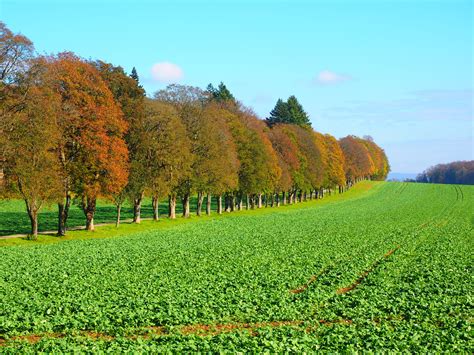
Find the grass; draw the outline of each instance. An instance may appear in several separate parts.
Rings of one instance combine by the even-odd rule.
[[[26,234],[30,232],[30,222],[25,207],[24,201],[20,200],[0,200],[0,236],[19,234]],[[57,205],[49,205],[42,209],[39,214],[39,232],[52,231],[57,229]],[[109,200],[99,200],[97,204],[97,208],[94,220],[96,224],[103,223],[115,223],[116,217],[116,208]],[[68,227],[85,226],[85,217],[83,212],[77,204],[72,204],[68,220]],[[147,198],[143,200],[142,213],[142,218],[151,218],[153,215],[151,203],[151,199]],[[122,207],[121,221],[133,218],[133,207],[127,203]],[[167,215],[168,209],[167,202],[163,200],[160,204],[159,211],[161,215]],[[192,211],[195,211],[196,201],[195,197],[191,199],[191,205]],[[179,203],[176,210],[178,215],[182,213],[182,207]],[[216,210],[214,198],[212,208]]]
[[[113,205],[108,204],[104,201],[99,201],[95,221],[97,223],[112,223],[106,226],[97,226],[94,232],[89,232],[84,230],[68,231],[66,236],[60,237],[53,235],[39,235],[37,240],[33,241],[23,237],[7,239],[0,239],[0,246],[19,245],[32,245],[56,243],[69,240],[83,239],[97,239],[124,236],[134,233],[150,230],[168,229],[181,224],[191,223],[198,223],[204,221],[230,217],[237,215],[248,215],[272,213],[276,210],[280,211],[311,206],[320,206],[330,203],[361,197],[370,192],[374,192],[381,187],[381,183],[373,181],[366,181],[360,183],[344,194],[338,194],[326,195],[324,199],[309,201],[302,203],[271,208],[237,211],[220,215],[215,212],[216,208],[212,204],[213,210],[210,216],[203,215],[199,217],[195,215],[195,209],[192,209],[191,218],[183,218],[179,215],[182,211],[181,206],[177,211],[177,219],[169,220],[166,216],[168,206],[165,202],[160,204],[160,212],[163,217],[158,221],[144,220],[139,224],[124,221],[134,216],[132,208],[125,209],[122,213],[121,224],[118,228],[114,226],[115,220],[115,210]],[[17,229],[11,230],[5,228],[2,232],[10,231],[10,235],[22,232],[28,233],[29,221],[25,211],[20,210],[22,201],[12,200],[8,201],[0,201],[0,207],[5,208],[7,212],[0,212],[0,226],[4,228],[9,225]],[[84,216],[77,206],[73,206],[69,223],[70,226],[82,225]],[[41,219],[48,222],[42,230],[55,230],[55,218],[49,210],[42,213]],[[152,218],[151,202],[146,199],[142,209],[142,218]],[[11,214],[16,215],[16,219],[9,221]],[[196,206],[193,202],[190,206]],[[195,201],[194,197],[191,202]],[[23,219],[18,216],[22,215]]]

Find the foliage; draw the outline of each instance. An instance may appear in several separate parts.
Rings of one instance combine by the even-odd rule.
[[[270,126],[280,123],[284,123],[293,124],[301,126],[310,126],[311,124],[309,118],[307,114],[304,110],[302,106],[294,95],[291,95],[285,103],[282,99],[278,99],[274,109],[270,112],[270,116],[266,119],[266,123]]]
[[[341,195],[338,203],[320,203],[300,204],[270,214],[267,210],[177,224],[166,229],[142,231],[118,238],[70,241],[51,245],[4,247],[0,249],[0,276],[1,284],[0,329],[5,339],[4,350],[58,352],[83,351],[219,351],[248,352],[319,351],[472,352],[470,294],[472,289],[470,243],[474,189],[468,185],[460,187],[416,184],[366,182],[357,185],[349,193]],[[351,292],[337,292],[359,279],[365,275]],[[213,325],[234,324],[225,331],[213,331]],[[191,329],[210,324],[201,337]],[[303,292],[295,292],[303,285],[307,285]],[[195,325],[187,331],[185,325]]]
[[[463,184],[474,185],[474,161],[459,161],[446,164],[439,164],[429,168],[416,177],[416,182],[431,183],[456,184]]]
[[[207,86],[206,90],[210,95],[212,99],[218,102],[230,102],[232,103],[236,101],[235,98],[222,81],[218,86],[216,89],[211,83]]]

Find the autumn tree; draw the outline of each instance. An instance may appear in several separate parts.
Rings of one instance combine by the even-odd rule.
[[[344,154],[345,162],[345,168],[346,180],[349,185],[351,185],[361,179],[366,178],[373,174],[375,168],[367,148],[360,138],[350,135],[340,139],[339,142],[341,148]]]
[[[474,185],[474,161],[458,161],[445,164],[438,164],[427,169],[422,173],[419,174],[416,179],[417,182],[430,183],[453,184],[459,184]]]
[[[124,139],[124,135],[128,127],[120,107],[115,101],[112,93],[95,67],[71,53],[62,53],[49,59],[49,72],[53,91],[61,96],[61,111],[58,117],[58,125],[61,136],[57,149],[63,185],[63,198],[59,205],[59,213],[58,234],[64,234],[72,193],[80,200],[80,205],[86,217],[86,230],[94,230],[93,220],[96,208],[97,197],[101,195],[107,196],[120,191],[127,182],[128,174],[128,151]]]
[[[29,61],[33,56],[34,47],[32,42],[26,37],[20,34],[14,34],[4,23],[0,21],[0,80],[2,87],[7,84],[11,84],[17,80],[21,74],[27,71],[29,66]]]
[[[196,87],[173,84],[164,89],[155,93],[155,98],[159,101],[167,103],[175,107],[183,124],[186,126],[186,135],[189,139],[190,149],[191,154],[187,158],[190,164],[191,170],[181,170],[179,173],[181,178],[180,185],[174,190],[170,196],[170,207],[175,202],[176,196],[180,196],[182,200],[184,217],[190,217],[190,195],[196,191],[196,182],[198,178],[190,172],[195,171],[200,169],[200,165],[205,157],[204,153],[211,142],[202,137],[206,132],[206,122],[202,118],[202,112],[204,107],[208,101],[208,93]]]
[[[338,142],[333,136],[327,134],[323,136],[326,149],[327,157],[326,171],[327,183],[327,187],[332,188],[338,187],[341,193],[346,183],[345,176],[345,164],[344,155]]]
[[[252,206],[262,207],[262,194],[274,191],[281,174],[281,170],[278,164],[278,158],[267,135],[268,129],[263,121],[257,119],[255,115],[251,110],[241,107],[234,115],[235,119],[228,122],[230,128],[237,148],[238,158],[240,162],[239,177],[239,198],[242,200],[245,196],[247,207]]]
[[[201,159],[200,166],[196,168],[196,175],[199,176],[196,186],[198,196],[196,213],[200,216],[204,195],[206,195],[206,213],[209,215],[211,211],[211,197],[213,193],[220,197],[227,192],[234,194],[238,187],[238,173],[240,165],[238,158],[237,151],[228,122],[236,118],[232,113],[216,104],[210,103],[205,108],[201,119],[205,122],[204,127],[205,133],[201,138],[209,143],[202,147],[204,154],[204,159]]]
[[[128,183],[124,188],[111,196],[117,208],[117,226],[120,222],[120,214],[121,206],[126,198],[129,197],[133,205],[134,213],[133,219],[135,223],[140,223],[141,215],[141,206],[145,190],[149,181],[146,172],[146,165],[148,163],[144,154],[142,145],[146,145],[149,143],[144,138],[145,93],[144,89],[140,86],[137,72],[132,70],[132,74],[130,76],[126,74],[122,67],[113,65],[100,60],[90,63],[96,67],[112,93],[115,101],[120,107],[123,114],[123,118],[127,122],[129,129],[125,135],[125,139],[130,157],[130,170]]]
[[[278,157],[278,161],[281,171],[281,175],[275,190],[277,200],[276,202],[278,206],[280,203],[280,193],[281,195],[283,204],[286,204],[287,200],[287,192],[293,189],[293,187],[298,179],[298,172],[300,168],[300,161],[298,158],[299,151],[296,143],[289,137],[288,132],[292,128],[284,124],[278,124],[273,126],[268,135],[274,149]]]
[[[309,191],[318,190],[322,187],[324,179],[324,155],[322,144],[315,139],[314,132],[308,127],[300,127],[296,125],[291,125],[290,127],[293,140],[297,144],[299,152],[300,168],[300,178],[294,186],[294,194],[298,194],[297,196],[293,196],[294,201],[298,201],[294,198],[297,197],[301,201],[305,198],[305,194]]]
[[[3,165],[6,158],[5,153],[6,142],[2,141],[2,137],[5,138],[5,133],[10,129],[7,125],[7,117],[11,116],[22,109],[23,102],[29,86],[29,81],[23,78],[24,74],[28,71],[34,50],[33,43],[26,37],[20,34],[14,34],[4,23],[0,21],[0,119],[2,124],[0,126],[0,175],[3,175]]]
[[[145,116],[142,135],[142,140],[147,143],[141,146],[140,154],[143,155],[145,162],[143,172],[143,177],[147,182],[146,191],[152,196],[153,218],[158,221],[159,216],[159,199],[166,196],[169,196],[169,217],[175,219],[176,198],[178,190],[183,180],[187,178],[191,171],[191,165],[192,161],[190,149],[190,144],[185,125],[183,124],[177,111],[173,106],[168,103],[147,99],[145,102]]]
[[[5,178],[24,201],[31,224],[30,239],[36,239],[38,234],[38,213],[43,206],[56,200],[62,194],[57,162],[56,148],[60,137],[57,125],[57,116],[60,109],[60,97],[45,84],[45,71],[40,58],[29,65],[31,70],[23,75],[22,81],[17,81],[15,90],[22,91],[21,105],[13,112],[8,115],[2,123],[8,123],[8,130],[2,140],[3,151],[5,158]],[[24,90],[21,86],[28,86],[28,90]]]
[[[385,180],[387,176],[390,169],[386,155],[383,149],[376,144],[371,136],[364,136],[361,141],[366,147],[373,162],[374,166],[374,170],[370,177],[374,180]]]

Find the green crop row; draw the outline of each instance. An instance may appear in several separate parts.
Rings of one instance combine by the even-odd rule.
[[[266,214],[245,214],[193,223],[179,224],[166,229],[142,231],[119,238],[92,240],[76,240],[50,245],[0,247],[0,333],[4,340],[0,350],[43,351],[240,351],[383,350],[406,351],[474,351],[472,335],[473,303],[472,241],[473,235],[474,188],[463,186],[379,183],[373,192],[356,199],[340,200],[322,205],[311,204]]]

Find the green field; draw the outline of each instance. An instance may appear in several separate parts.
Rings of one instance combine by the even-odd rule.
[[[31,230],[30,220],[27,214],[24,201],[20,200],[0,200],[0,236],[19,234],[28,234]],[[39,232],[57,230],[57,205],[48,205],[39,212]],[[95,224],[106,223],[115,223],[116,219],[116,207],[109,201],[99,199],[95,216]],[[85,226],[85,216],[83,212],[77,204],[72,204],[71,207],[68,220],[68,227]],[[151,199],[147,198],[143,200],[141,218],[152,218],[153,214],[152,208]],[[125,202],[121,212],[121,221],[132,219],[133,215],[133,207],[129,204]],[[167,201],[162,200],[158,209],[161,215],[166,216],[168,212],[168,206]],[[195,211],[196,203],[196,196],[191,199],[191,211]],[[182,205],[178,202],[176,210],[177,215],[182,214]],[[212,208],[214,212],[217,208],[215,198],[212,198]],[[205,213],[205,205],[202,212]]]
[[[85,240],[93,234],[80,231],[71,233],[71,240],[49,244],[56,237],[40,237],[38,242],[3,241],[0,256],[0,351],[150,351],[326,351],[365,350],[474,352],[473,331],[473,288],[474,186],[363,182],[345,194],[287,207],[240,212],[220,217],[145,223],[141,226],[123,225],[118,231],[109,227],[94,232],[102,237]],[[3,227],[11,222],[1,221]]]

